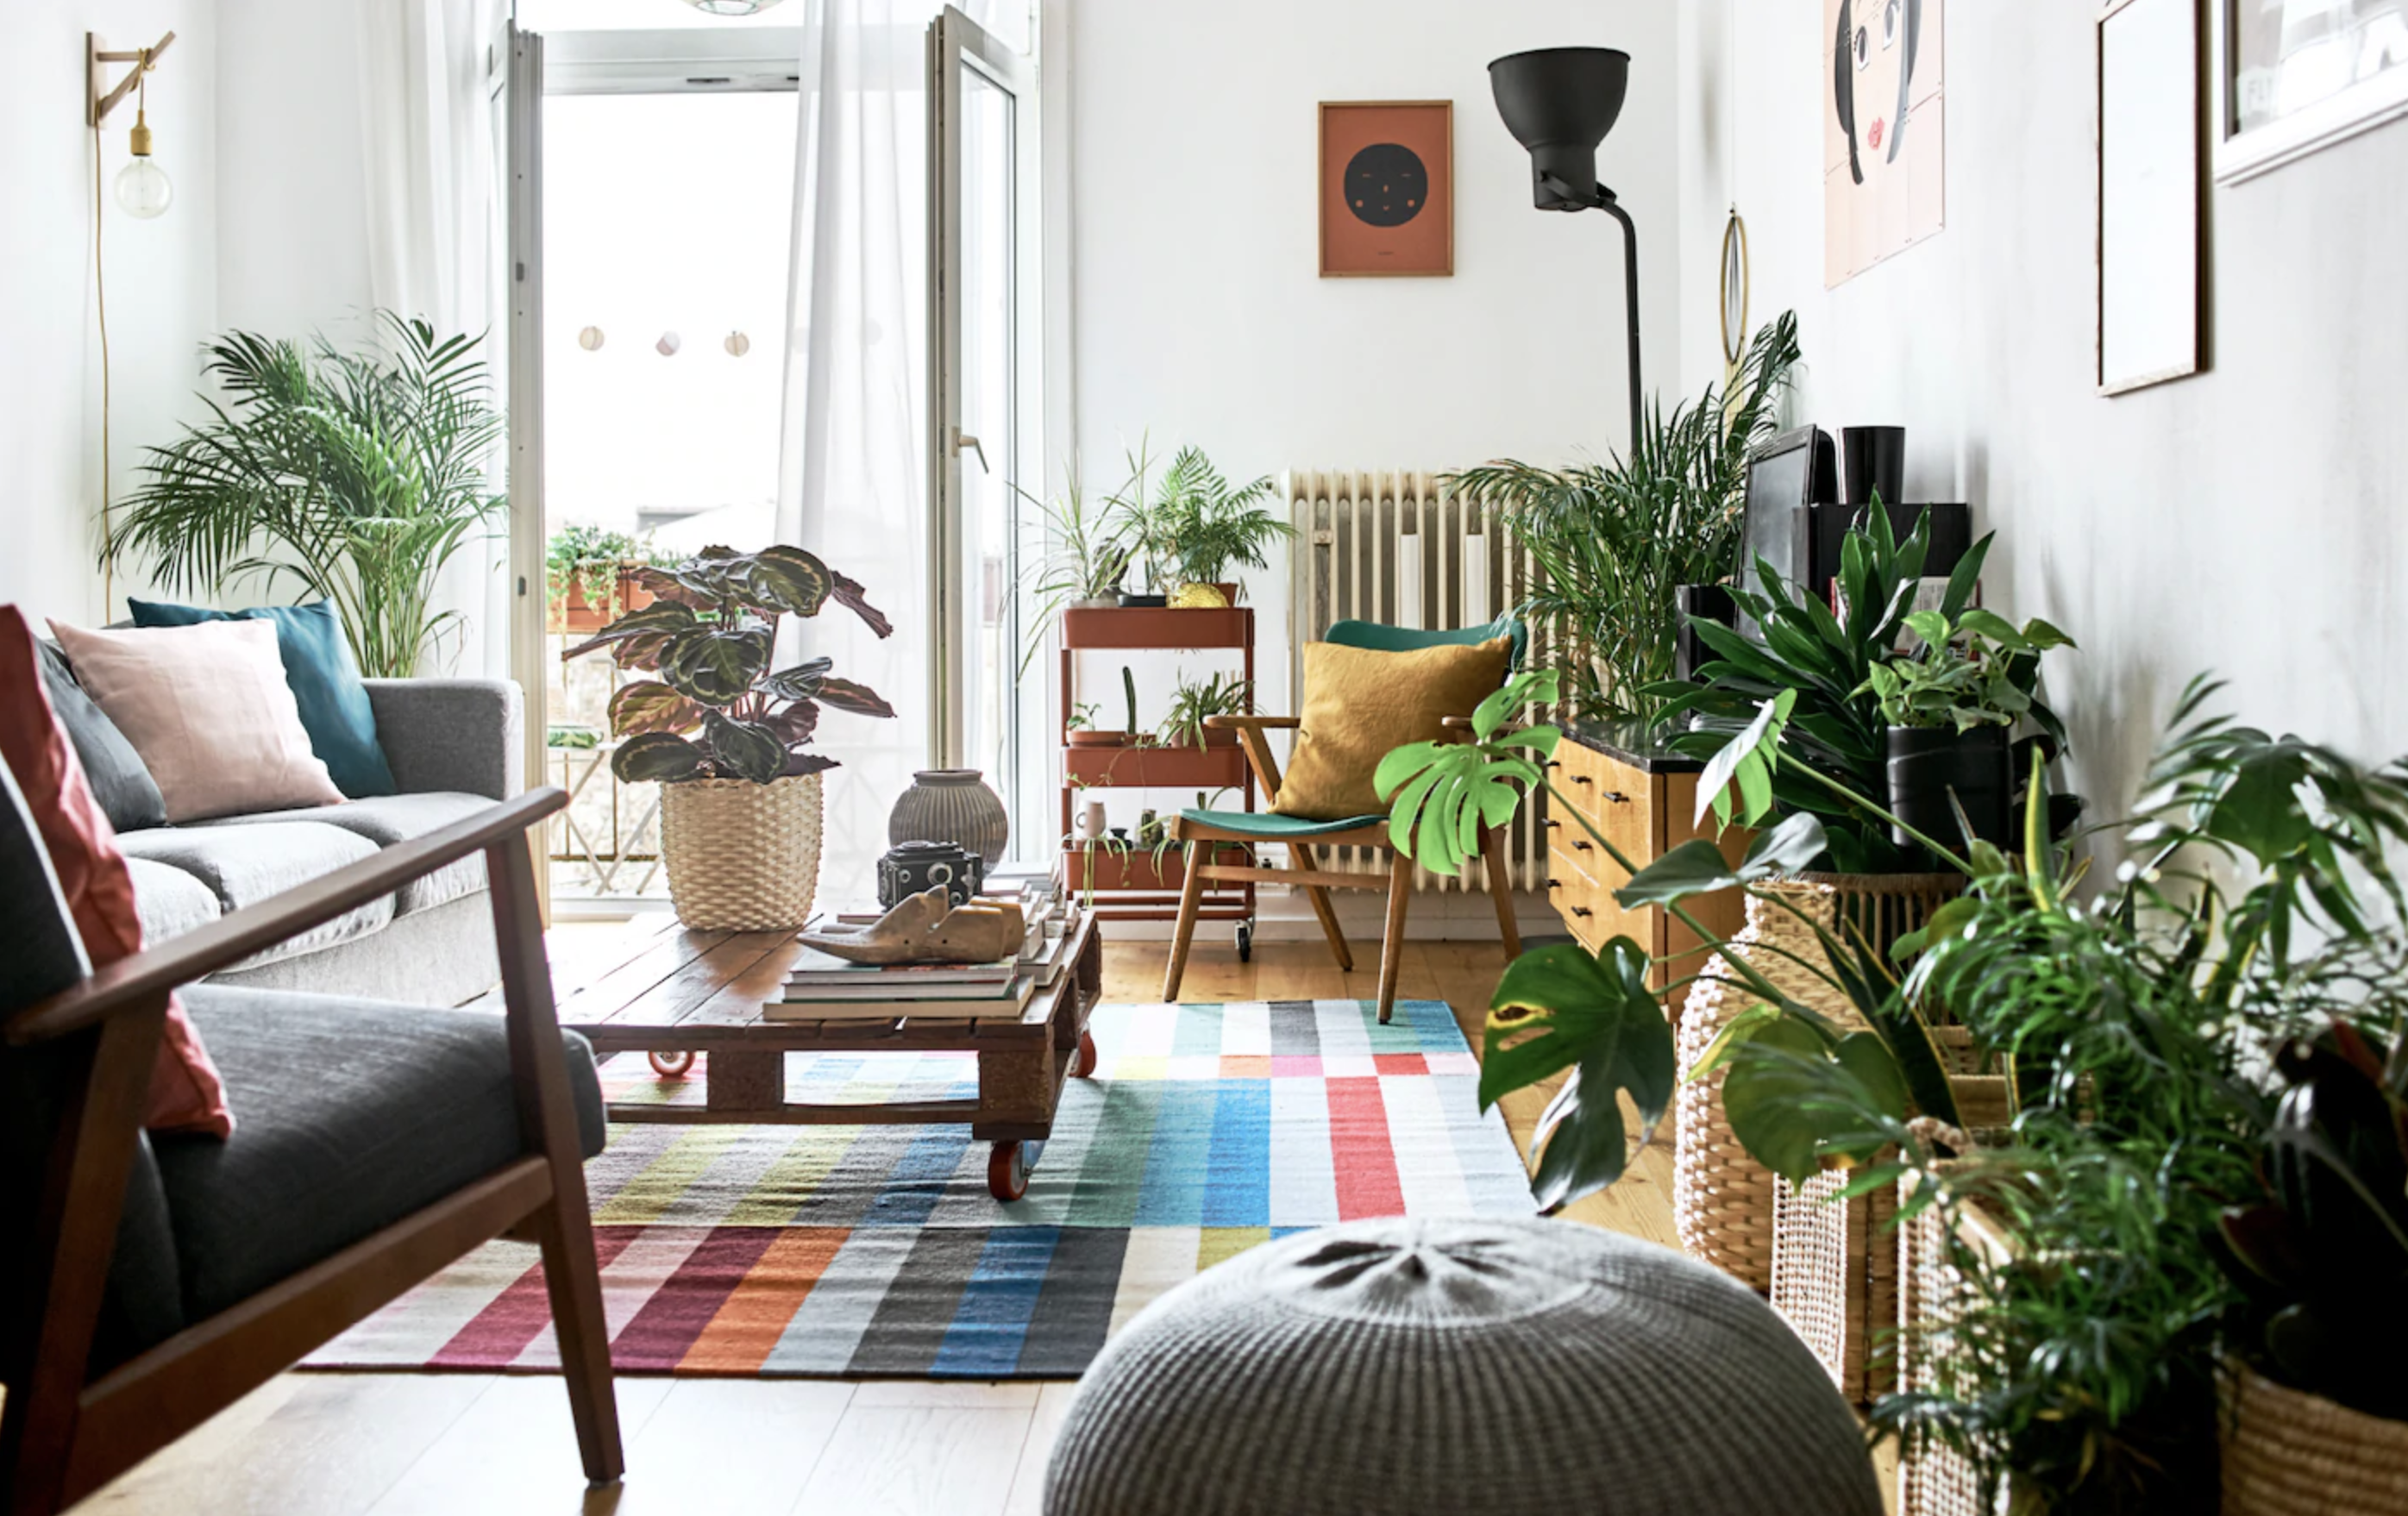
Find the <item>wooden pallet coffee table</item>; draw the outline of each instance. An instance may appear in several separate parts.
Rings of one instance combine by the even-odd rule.
[[[974,1139],[992,1143],[988,1185],[998,1199],[1016,1200],[1025,1194],[1027,1172],[1050,1132],[1065,1079],[1093,1074],[1096,1053],[1086,1025],[1101,987],[1101,938],[1093,915],[1072,920],[1069,966],[1013,1016],[972,1019],[893,1016],[811,1021],[766,1021],[762,1004],[779,994],[798,951],[792,932],[738,933],[665,928],[630,934],[609,962],[558,965],[561,1023],[586,1036],[597,1054],[645,1052],[664,1078],[683,1078],[697,1052],[709,1055],[705,1102],[697,1105],[611,1103],[607,1111],[613,1122],[831,1124],[969,1123]],[[979,1093],[975,1099],[813,1105],[786,1099],[783,1063],[788,1052],[966,1051],[976,1057]]]

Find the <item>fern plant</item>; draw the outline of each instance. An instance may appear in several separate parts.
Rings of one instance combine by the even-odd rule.
[[[1541,573],[1543,584],[1523,610],[1560,651],[1573,714],[1594,718],[1653,717],[1662,700],[1646,687],[1671,678],[1676,631],[1675,591],[1682,584],[1717,583],[1740,569],[1746,454],[1775,429],[1778,399],[1799,355],[1794,312],[1786,312],[1753,336],[1734,394],[1721,395],[1711,384],[1695,403],[1676,404],[1669,415],[1653,400],[1627,457],[1555,471],[1510,460],[1464,470],[1449,479],[1461,495],[1496,501]]]
[[[115,566],[133,559],[169,591],[215,594],[243,577],[291,578],[307,596],[333,602],[361,671],[373,679],[416,674],[460,612],[434,610],[434,588],[443,568],[468,541],[490,535],[506,504],[485,470],[504,429],[475,335],[438,338],[429,323],[380,311],[382,350],[346,353],[319,336],[308,346],[235,331],[209,342],[204,370],[225,398],[204,397],[212,417],[166,447],[148,449],[145,484],[126,500],[103,546],[104,561]]]

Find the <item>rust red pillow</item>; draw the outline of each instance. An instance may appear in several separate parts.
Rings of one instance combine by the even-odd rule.
[[[0,606],[0,747],[35,818],[88,957],[95,969],[140,951],[143,939],[129,870],[40,679],[36,636],[16,606]],[[148,1099],[144,1124],[151,1130],[190,1132],[227,1137],[235,1126],[222,1081],[179,1000],[171,997],[166,1025]]]

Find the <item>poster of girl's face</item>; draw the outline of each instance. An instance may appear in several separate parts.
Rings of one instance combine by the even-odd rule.
[[[1835,286],[1942,228],[1944,206],[1944,121],[1942,104],[1943,0],[1825,0],[1825,58],[1826,286]]]

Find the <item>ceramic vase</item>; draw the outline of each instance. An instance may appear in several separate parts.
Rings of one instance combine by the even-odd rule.
[[[889,818],[889,844],[915,841],[952,842],[977,855],[990,867],[1001,860],[1009,838],[1009,820],[1001,800],[982,779],[981,771],[965,769],[918,771],[910,788],[898,799]]]

